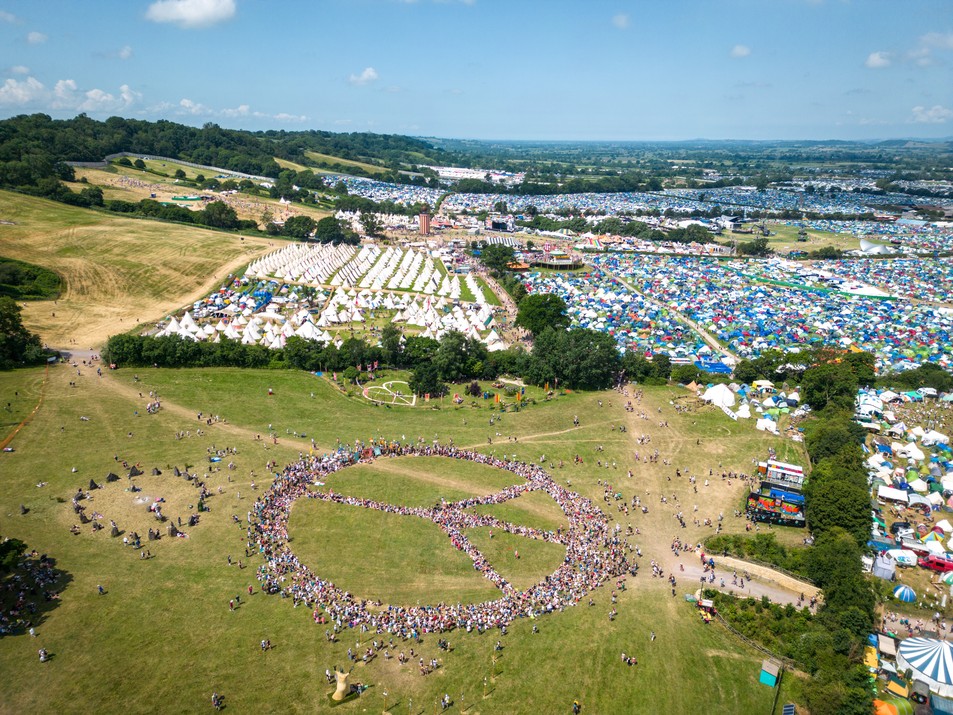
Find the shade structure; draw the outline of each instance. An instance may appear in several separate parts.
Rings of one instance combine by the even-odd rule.
[[[908,668],[912,670],[914,680],[923,680],[933,692],[944,697],[953,697],[953,644],[932,638],[915,637],[904,640],[900,645],[897,656],[898,670],[902,672]]]
[[[904,585],[898,585],[893,592],[895,598],[902,602],[910,603],[915,602],[917,597],[915,591],[910,586]]]
[[[940,581],[943,583],[948,585],[953,584],[953,572],[947,572],[941,576]]]

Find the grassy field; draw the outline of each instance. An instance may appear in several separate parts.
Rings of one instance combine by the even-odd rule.
[[[379,460],[370,465],[358,465],[336,474],[322,490],[333,489],[334,493],[410,507],[431,507],[443,500],[452,502],[489,493],[520,482],[512,473],[472,463],[438,457],[407,457],[400,459]]]
[[[827,247],[831,247],[846,251],[859,249],[859,239],[855,236],[815,230],[810,228],[806,229],[807,241],[799,241],[799,227],[769,221],[765,223],[772,235],[768,239],[769,246],[776,252],[783,254],[793,250],[799,250],[809,252]],[[748,235],[727,233],[724,238],[730,238],[740,243],[751,240],[753,236]]]
[[[391,712],[431,713],[439,696],[450,692],[456,713],[564,713],[577,697],[587,713],[679,712],[769,712],[774,692],[756,683],[761,656],[718,626],[705,626],[681,596],[695,587],[686,581],[673,599],[664,580],[650,578],[648,559],[670,562],[671,508],[658,504],[660,494],[708,517],[737,503],[741,488],[716,478],[698,494],[674,470],[700,475],[723,468],[744,471],[772,445],[783,460],[804,461],[798,445],[771,437],[706,408],[678,414],[672,408],[673,388],[647,388],[636,413],[625,412],[619,393],[572,393],[503,416],[485,406],[386,409],[343,394],[327,381],[299,372],[222,370],[118,370],[103,377],[81,365],[52,367],[42,408],[11,444],[16,452],[0,454],[0,529],[55,559],[67,582],[60,598],[38,619],[36,640],[22,634],[0,638],[0,670],[6,675],[0,709],[8,712],[75,711],[124,712],[189,712],[206,708],[213,689],[223,694],[233,712],[326,712],[324,669],[346,664],[345,650],[377,636],[345,630],[338,642],[329,644],[308,610],[259,593],[254,575],[261,558],[245,556],[245,513],[269,481],[266,462],[286,463],[312,448],[376,437],[448,441],[536,462],[545,453],[555,478],[602,505],[609,517],[641,528],[643,574],[627,580],[621,592],[610,582],[593,593],[594,602],[538,619],[515,622],[508,635],[449,633],[453,652],[440,651],[433,636],[395,646],[442,662],[437,672],[422,678],[415,667],[381,659],[355,666],[352,678],[372,686],[358,703],[342,707],[370,712],[383,708],[386,689]],[[379,512],[306,500],[291,511],[293,545],[314,570],[363,596],[400,599],[493,595],[449,546],[445,535],[429,523],[402,517],[393,523]],[[335,489],[424,504],[441,495],[484,493],[514,479],[463,461],[386,460],[334,474]],[[171,472],[186,465],[209,486],[208,511],[185,538],[146,543],[154,558],[146,559],[107,532],[69,534],[76,519],[68,501],[77,488],[114,470],[122,479],[93,492],[88,508],[143,536],[156,522],[145,506],[160,496],[170,519],[195,513],[196,487]],[[561,547],[477,528],[467,535],[490,555],[502,574],[520,586],[535,581],[559,565]],[[2,418],[5,430],[32,410],[43,383],[42,370],[0,373],[0,394],[12,407]],[[559,522],[559,511],[535,493],[484,509],[500,518],[542,527]],[[602,500],[606,481],[628,499],[638,493],[651,511],[626,515]],[[712,531],[689,524],[678,536],[697,541]],[[164,402],[158,415],[144,413],[151,390]],[[129,480],[121,462],[141,465],[146,475]],[[783,697],[800,698],[798,681],[789,675]],[[618,595],[616,620],[607,617],[612,590]],[[38,646],[55,654],[50,663],[37,663]],[[212,464],[208,450],[237,450]],[[637,667],[621,664],[622,651],[638,657]],[[672,465],[644,460],[656,449]],[[728,517],[726,530],[742,531],[744,522]],[[260,639],[270,638],[275,650],[260,653]],[[242,601],[233,613],[227,603],[239,593]],[[224,418],[209,427],[207,415]]]
[[[195,210],[203,208],[204,204],[197,202],[174,202],[172,197],[183,195],[205,195],[210,191],[176,183],[173,174],[180,167],[190,179],[201,173],[208,179],[217,176],[217,172],[208,169],[202,170],[172,163],[150,160],[149,164],[158,174],[119,165],[114,163],[104,169],[76,168],[76,178],[85,178],[88,183],[102,187],[106,200],[116,199],[137,202],[155,196],[155,200],[170,202]],[[290,206],[270,197],[240,193],[233,195],[216,197],[232,206],[241,219],[254,220],[262,224],[262,217],[268,211],[274,220],[283,220],[294,215],[306,215],[317,220],[329,215],[330,211],[316,206],[297,203]]]
[[[554,531],[559,528],[568,529],[568,521],[565,515],[546,493],[535,491],[523,494],[512,500],[500,504],[482,505],[469,508],[473,513],[490,515],[502,520],[546,531]]]
[[[343,166],[349,166],[358,167],[373,175],[388,173],[388,169],[376,165],[358,161],[345,159],[329,155],[311,151],[306,151],[305,156],[317,162],[323,162],[329,164],[339,164]]]
[[[446,534],[431,521],[344,505],[334,505],[314,500],[299,500],[294,507],[289,529],[297,556],[316,573],[353,593],[395,604],[477,602],[499,598],[499,591],[476,571],[470,558],[450,546]]]
[[[274,160],[280,167],[284,168],[291,169],[297,172],[307,171],[311,171],[316,174],[325,174],[326,172],[321,170],[288,160],[275,157]]]
[[[72,343],[84,348],[102,343],[108,335],[161,319],[174,309],[195,300],[217,286],[231,272],[274,247],[274,240],[239,236],[192,227],[124,217],[72,207],[42,199],[0,191],[0,238],[5,256],[34,263],[57,273],[65,279],[62,294],[57,301],[32,301],[23,310],[25,324],[48,344],[64,347]]]

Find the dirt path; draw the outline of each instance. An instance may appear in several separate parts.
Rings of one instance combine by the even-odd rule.
[[[597,267],[591,264],[587,264],[593,268],[597,268],[617,280],[630,291],[640,296],[648,303],[658,308],[675,312],[679,319],[700,335],[705,342],[717,353],[724,353],[738,360],[738,356],[724,346],[713,336],[696,322],[690,319],[681,313],[673,310],[667,306],[657,301],[635,288],[633,284],[626,279],[611,271],[603,267]]]
[[[0,450],[7,448],[23,427],[30,423],[42,406],[45,396],[46,390],[49,380],[49,364],[47,364],[45,370],[43,381],[41,385],[38,400],[32,411],[0,442]]]
[[[162,410],[180,417],[194,423],[208,433],[221,432],[230,435],[238,440],[255,441],[259,432],[230,423],[222,421],[208,425],[203,422],[197,422],[195,412],[190,408],[171,402],[160,396]],[[141,402],[144,410],[146,403],[153,401],[147,394],[141,394],[135,386],[125,384],[105,371],[102,383],[106,388],[111,390],[134,402]],[[312,448],[312,442],[286,437],[280,437],[277,444],[293,447],[304,453],[309,452]],[[314,445],[315,449],[330,449]],[[263,439],[268,440],[266,435]]]

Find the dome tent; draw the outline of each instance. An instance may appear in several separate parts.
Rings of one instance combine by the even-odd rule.
[[[912,670],[914,679],[925,681],[931,690],[944,697],[953,697],[953,644],[932,638],[915,637],[903,640],[898,650],[897,661],[898,669],[902,672],[908,668]]]

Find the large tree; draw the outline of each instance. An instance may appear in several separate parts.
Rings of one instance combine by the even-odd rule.
[[[360,216],[360,222],[364,231],[367,236],[376,237],[381,236],[383,232],[383,227],[376,214],[371,212],[362,212]]]
[[[319,220],[315,226],[314,235],[316,240],[322,243],[331,243],[335,244],[344,243],[350,243],[355,244],[359,242],[356,234],[344,225],[344,223],[332,216],[328,216]]]
[[[848,409],[852,407],[858,384],[857,377],[849,364],[823,364],[817,365],[805,371],[802,381],[801,399],[816,410],[821,410],[830,403],[837,407]]]
[[[209,226],[228,229],[237,227],[238,223],[238,218],[234,208],[225,203],[220,201],[216,201],[208,204],[202,213],[202,223]]]
[[[447,387],[440,379],[438,371],[435,365],[431,362],[425,362],[417,365],[413,370],[409,383],[409,387],[416,395],[421,396],[429,395],[432,397],[439,397],[447,393]]]
[[[584,389],[603,389],[611,385],[615,377],[621,370],[621,359],[612,336],[597,331],[576,328],[568,331],[547,329],[536,336],[531,358],[524,375],[525,380],[538,384],[557,379],[561,386]]]
[[[506,271],[508,267],[515,260],[515,254],[512,247],[501,244],[494,244],[483,247],[480,253],[480,261],[490,270],[499,273]]]
[[[524,297],[519,303],[516,324],[536,335],[548,327],[556,329],[569,327],[570,320],[566,313],[567,305],[562,298],[554,294],[535,294]]]
[[[281,232],[283,235],[301,240],[307,240],[315,229],[316,225],[315,221],[308,216],[302,215],[295,215],[287,219],[282,227]]]
[[[39,337],[26,329],[22,324],[20,307],[11,297],[0,297],[0,369],[10,369],[14,367],[41,363],[45,359]]]

